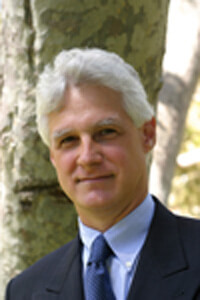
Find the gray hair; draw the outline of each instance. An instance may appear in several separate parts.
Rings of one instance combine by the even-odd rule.
[[[131,118],[136,126],[139,127],[152,118],[154,114],[152,107],[148,102],[146,93],[135,69],[116,54],[99,49],[94,48],[90,49],[83,49],[73,48],[75,49],[61,51],[56,57],[53,66],[47,65],[40,76],[37,88],[37,93],[36,97],[37,101],[37,120],[38,130],[45,144],[50,146],[50,141],[48,123],[48,115],[60,107],[63,101],[64,93],[67,87],[87,83],[95,84],[107,87],[121,93],[122,97],[122,104],[126,112]]]

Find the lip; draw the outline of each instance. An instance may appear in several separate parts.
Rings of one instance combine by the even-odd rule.
[[[76,181],[78,183],[85,183],[83,182],[88,183],[86,182],[90,183],[95,182],[93,183],[102,181],[113,178],[115,176],[112,174],[108,174],[110,175],[105,175],[93,176],[91,177],[89,176],[77,178]]]

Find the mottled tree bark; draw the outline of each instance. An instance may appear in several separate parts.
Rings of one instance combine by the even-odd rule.
[[[180,148],[188,109],[200,75],[200,4],[199,0],[172,0],[169,17],[169,23],[167,43],[167,49],[164,61],[164,83],[159,95],[159,100],[157,108],[157,118],[158,122],[157,133],[157,144],[154,151],[150,180],[150,191],[154,194],[163,202],[167,205],[168,196],[170,192],[173,175],[176,162],[176,157]]]
[[[2,11],[3,15],[3,47],[2,51],[4,60],[3,77],[3,88],[1,101],[0,138],[0,155],[2,159],[1,180],[2,190],[0,203],[3,210],[3,237],[1,253],[1,261],[3,265],[3,279],[4,283],[10,278],[31,264],[45,254],[65,243],[76,233],[76,219],[73,207],[67,198],[62,193],[58,186],[54,171],[49,162],[48,151],[41,142],[35,128],[35,87],[38,76],[45,64],[51,62],[54,57],[61,49],[75,47],[96,46],[116,52],[135,65],[141,76],[149,95],[150,102],[154,103],[160,85],[161,63],[164,51],[166,20],[167,16],[168,0],[138,0],[134,1],[122,0],[98,0],[94,1],[74,0],[4,0]]]

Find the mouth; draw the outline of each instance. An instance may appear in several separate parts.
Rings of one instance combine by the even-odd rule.
[[[108,175],[94,176],[83,177],[76,179],[76,183],[92,183],[99,182],[113,178],[115,176],[112,174]]]

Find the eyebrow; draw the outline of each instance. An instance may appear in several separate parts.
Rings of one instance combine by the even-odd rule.
[[[57,131],[53,132],[52,137],[53,140],[59,139],[59,138],[72,132],[74,130],[70,128],[65,128],[67,129],[55,130]]]
[[[121,123],[118,119],[114,118],[106,118],[108,119],[104,119],[99,121],[95,123],[94,123],[93,127],[95,128],[98,127],[102,127],[110,125],[118,125],[118,127]],[[56,140],[62,137],[63,136],[67,135],[74,132],[74,129],[72,128],[63,128],[65,129],[55,130],[57,131],[53,132],[52,137],[53,140]]]
[[[106,118],[108,119],[104,119],[96,123],[95,125],[96,127],[100,126],[98,127],[109,125],[120,125],[121,123],[118,119],[114,118]]]

